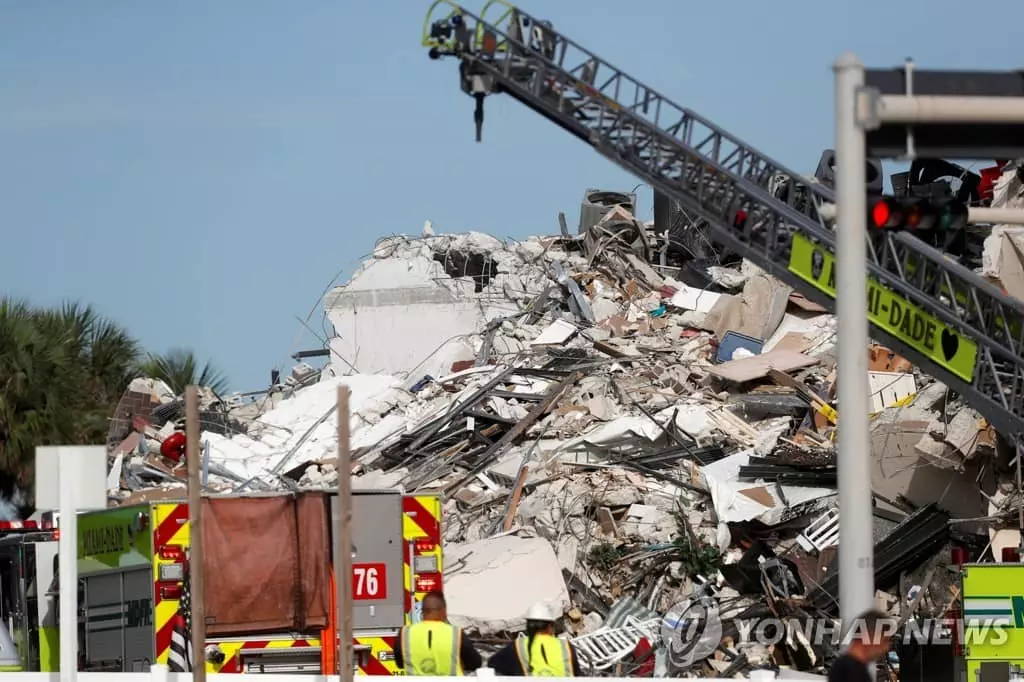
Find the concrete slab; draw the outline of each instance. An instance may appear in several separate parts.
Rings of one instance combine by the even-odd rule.
[[[570,606],[570,597],[564,582],[559,562],[549,541],[540,537],[523,538],[512,534],[465,543],[445,546],[446,571],[444,577],[449,619],[452,624],[486,635],[506,631],[524,630],[526,612],[535,602],[546,602],[560,615]]]
[[[901,422],[873,424],[871,439],[872,459],[872,490],[892,500],[901,495],[918,507],[934,501],[954,518],[979,518],[987,514],[987,503],[978,488],[994,493],[994,482],[990,473],[991,467],[987,467],[980,486],[974,480],[980,475],[978,462],[967,462],[965,473],[935,466],[914,448],[927,432],[929,422],[924,419],[909,419]],[[972,532],[986,532],[987,527],[979,524],[959,524],[959,528]]]

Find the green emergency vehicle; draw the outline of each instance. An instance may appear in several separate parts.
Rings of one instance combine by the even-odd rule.
[[[58,539],[57,530],[45,528],[37,521],[0,521],[0,672],[54,672],[59,670],[59,635],[57,585],[57,567]]]
[[[961,574],[963,622],[961,643],[966,682],[1008,682],[1012,680],[1024,680],[1024,564],[1017,563],[964,564]]]

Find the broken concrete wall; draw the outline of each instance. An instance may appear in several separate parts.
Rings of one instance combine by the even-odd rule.
[[[928,435],[933,413],[908,407],[891,409],[873,423],[871,435],[872,470],[872,488],[874,492],[891,500],[904,499],[915,507],[934,502],[949,512],[951,517],[963,519],[986,517],[988,503],[982,493],[991,494],[995,491],[995,477],[988,462],[966,462],[957,467],[945,466],[921,453],[917,444]],[[961,524],[966,532],[984,532],[984,526],[977,524]]]
[[[335,335],[331,342],[332,362],[338,374],[357,372],[402,374],[411,370],[451,339],[476,333],[490,320],[517,311],[502,292],[509,283],[509,275],[499,273],[500,266],[489,254],[502,249],[502,242],[485,235],[471,233],[458,239],[442,237],[411,242],[400,236],[379,241],[372,258],[343,286],[336,287],[325,298],[326,313],[334,327]]]
[[[717,338],[721,339],[727,331],[732,331],[766,341],[775,331],[784,317],[792,289],[780,281],[759,270],[755,270],[745,282],[742,295],[722,299],[709,311],[707,323],[715,332]]]

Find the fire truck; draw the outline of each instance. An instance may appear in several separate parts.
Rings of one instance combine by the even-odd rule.
[[[1024,587],[1024,566],[1016,555],[1013,563],[965,564],[960,567],[963,624],[961,641],[957,643],[963,666],[963,678],[967,682],[989,682],[1024,679]]]
[[[52,524],[29,520],[0,522],[0,672],[19,671],[56,671],[59,666],[59,640],[56,593],[57,533]]]
[[[182,594],[190,535],[187,502],[164,501],[79,514],[80,664],[81,671],[146,671],[153,662],[167,664],[170,653],[172,633]],[[352,505],[353,575],[353,620],[357,675],[401,675],[393,660],[399,627],[418,619],[420,603],[427,592],[442,588],[441,500],[438,495],[408,495],[393,491],[354,491]],[[194,652],[195,660],[205,659],[209,673],[337,673],[336,646],[322,646],[322,642],[336,642],[337,633],[332,572],[328,627],[319,630],[207,638],[204,652]],[[254,541],[274,551],[273,539],[254,537]],[[331,495],[332,508],[337,509],[337,495]]]

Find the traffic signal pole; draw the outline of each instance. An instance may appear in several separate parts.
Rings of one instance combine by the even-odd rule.
[[[1024,225],[1024,209],[1015,208],[968,207],[968,219],[969,223],[1004,224],[1009,225]]]
[[[854,54],[846,53],[835,62],[836,96],[836,294],[839,335],[838,393],[840,414],[838,467],[840,515],[840,613],[846,628],[859,613],[873,607],[874,587],[870,467],[869,396],[866,347],[868,342],[866,257],[867,253],[865,170],[868,147],[875,158],[916,158],[918,147],[935,156],[942,149],[955,149],[957,158],[1013,158],[1024,135],[1024,93],[1019,86],[1019,73],[998,81],[1013,84],[1013,88],[997,92],[989,73],[930,72],[925,78],[909,60],[904,66],[898,92],[884,72],[873,70],[870,74],[876,87],[865,87],[865,68]],[[1024,211],[1011,209],[978,209],[968,209],[969,222],[1024,224]],[[1015,433],[1018,489],[1024,484],[1021,462],[1024,457],[1024,438]],[[1006,136],[1004,128],[1020,125],[1019,133],[1009,146],[999,140]],[[982,83],[996,96],[979,96]],[[974,93],[974,96],[951,96],[949,92]],[[935,125],[943,125],[941,136],[935,132]],[[939,82],[943,80],[945,89],[938,94]],[[878,87],[888,88],[889,94],[882,94]],[[1020,521],[1024,529],[1024,507]]]
[[[926,96],[898,95],[874,95],[867,93],[869,97],[878,99],[874,107],[881,122],[897,124],[956,124],[960,123],[1017,124],[1024,122],[1024,98],[1018,97]]]
[[[844,630],[852,626],[857,616],[874,606],[873,523],[870,465],[870,394],[868,380],[868,359],[867,242],[866,147],[864,132],[858,124],[857,99],[864,83],[864,66],[852,53],[845,53],[834,63],[836,116],[836,300],[838,324],[838,397],[840,418],[838,422],[838,488],[840,513],[839,586],[839,607]]]

